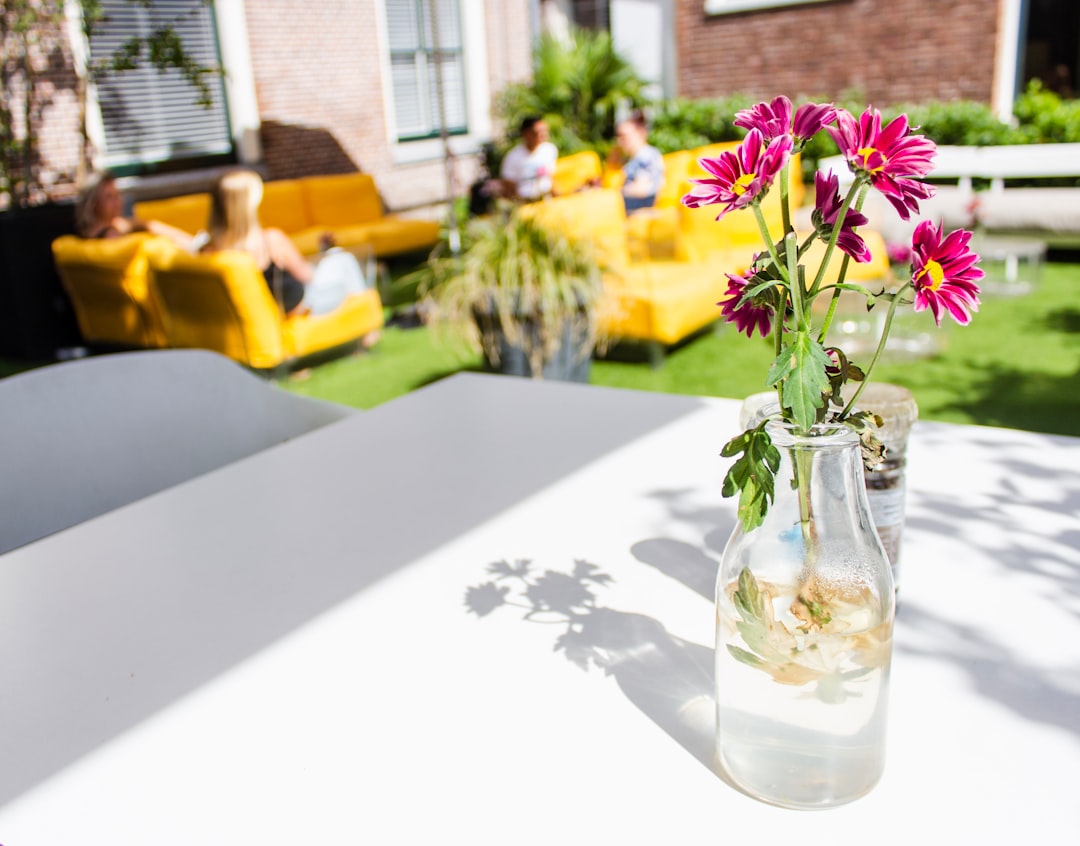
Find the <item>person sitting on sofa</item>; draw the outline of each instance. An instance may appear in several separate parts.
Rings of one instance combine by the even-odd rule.
[[[193,250],[193,235],[158,221],[144,221],[123,215],[123,199],[112,173],[104,171],[92,175],[80,192],[76,205],[76,231],[81,237],[93,239],[114,238],[137,232],[146,232],[168,238],[184,250]]]
[[[527,201],[538,200],[551,193],[558,152],[556,146],[549,140],[549,131],[546,123],[541,116],[528,116],[520,123],[520,142],[510,150],[502,160],[498,188],[500,195],[506,198]]]
[[[618,148],[625,157],[622,169],[625,179],[622,189],[627,214],[654,207],[657,194],[663,186],[665,177],[663,157],[658,149],[648,144],[646,118],[640,110],[635,110],[627,119],[620,121],[616,128],[616,137]]]
[[[258,210],[263,194],[263,181],[255,171],[238,169],[226,173],[219,178],[211,193],[211,206],[207,241],[200,250],[205,253],[227,250],[242,250],[252,256],[285,314],[302,313],[321,314],[333,311],[350,294],[364,290],[367,286],[358,262],[351,254],[337,248],[329,249],[316,265],[309,263],[286,234],[278,228],[264,228],[259,221]]]

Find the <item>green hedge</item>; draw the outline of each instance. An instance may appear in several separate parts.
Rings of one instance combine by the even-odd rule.
[[[987,145],[1080,142],[1080,100],[1064,100],[1035,81],[1014,103],[1014,124],[1003,123],[987,104],[968,100],[938,101],[882,107],[883,119],[888,120],[902,113],[927,136],[942,145]],[[694,148],[709,143],[741,139],[745,133],[731,123],[736,112],[753,104],[753,98],[738,94],[715,99],[674,99],[661,102],[654,107],[650,140],[663,152]],[[815,161],[837,153],[836,145],[826,133],[822,133],[807,145],[803,157],[805,167],[812,173]],[[846,96],[836,103],[857,115],[865,109],[865,102]]]

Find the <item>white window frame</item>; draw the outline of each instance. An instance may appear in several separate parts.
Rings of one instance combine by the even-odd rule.
[[[711,15],[719,15],[788,6],[807,5],[813,3],[826,2],[830,0],[704,0],[704,13]]]
[[[461,19],[462,52],[466,90],[466,133],[450,136],[448,142],[454,155],[474,154],[491,137],[490,98],[488,78],[487,43],[483,0],[459,0]],[[441,159],[445,152],[442,138],[399,141],[395,121],[389,40],[384,0],[375,3],[378,32],[386,134],[392,160],[396,164],[406,164]]]
[[[244,9],[244,0],[215,0],[213,7],[217,27],[218,43],[224,73],[225,103],[234,150],[239,164],[254,164],[261,160],[260,121]],[[81,27],[81,7],[78,0],[65,0],[64,13],[76,71],[84,74],[89,50]],[[98,103],[96,91],[92,85],[88,95],[86,120],[88,137],[94,149],[100,151],[105,149],[105,129]]]

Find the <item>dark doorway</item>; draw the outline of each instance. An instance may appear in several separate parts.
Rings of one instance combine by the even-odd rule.
[[[1080,87],[1080,4],[1075,0],[1027,0],[1026,9],[1027,20],[1021,88],[1025,89],[1030,81],[1036,79],[1046,88],[1064,97],[1076,97]]]

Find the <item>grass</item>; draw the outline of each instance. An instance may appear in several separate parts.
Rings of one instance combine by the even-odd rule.
[[[1050,263],[1043,265],[1041,282],[1036,291],[1020,297],[988,297],[969,327],[950,325],[937,330],[927,313],[909,317],[942,343],[940,352],[932,357],[879,364],[874,379],[908,386],[919,403],[921,419],[1000,426],[1080,437],[1080,263]],[[660,368],[649,367],[641,350],[620,344],[606,358],[593,362],[591,380],[593,384],[660,392],[741,398],[761,390],[772,350],[764,340],[737,335],[732,326],[720,325],[671,351]],[[314,367],[306,380],[286,379],[280,384],[290,391],[367,409],[457,371],[482,369],[479,356],[423,327],[408,329],[389,326],[374,351]]]
[[[938,331],[927,314],[909,316],[942,343],[938,355],[911,361],[880,364],[873,379],[905,385],[916,395],[921,419],[1000,426],[1080,437],[1080,264],[1072,253],[1069,261],[1044,264],[1039,288],[1021,297],[988,297],[969,327],[944,326]],[[288,391],[368,409],[456,372],[483,369],[482,360],[458,340],[420,328],[389,325],[373,351],[333,360],[279,382]],[[670,351],[661,368],[650,367],[642,349],[624,344],[616,346],[606,358],[592,362],[592,384],[659,392],[740,398],[765,389],[764,375],[772,354],[767,341],[736,334],[733,326],[720,324]],[[0,377],[27,369],[30,364],[0,360]]]

